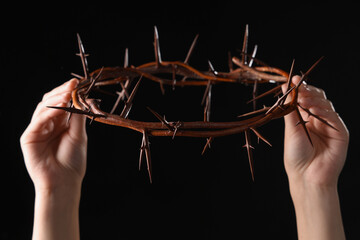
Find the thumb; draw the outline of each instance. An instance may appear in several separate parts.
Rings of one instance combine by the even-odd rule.
[[[87,141],[86,126],[86,118],[84,115],[78,114],[72,114],[69,123],[69,133],[71,137],[72,138],[76,140],[81,142],[83,141]]]

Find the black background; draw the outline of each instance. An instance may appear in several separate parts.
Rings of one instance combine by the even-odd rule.
[[[195,6],[190,2],[153,3],[146,5],[138,3],[97,3],[81,5],[57,3],[34,5],[8,6],[2,10],[1,26],[2,30],[0,115],[1,123],[1,217],[4,221],[0,228],[0,239],[30,239],[32,230],[34,191],[25,167],[19,145],[19,138],[29,122],[33,111],[44,93],[71,78],[70,72],[83,73],[77,51],[76,33],[80,34],[88,56],[90,70],[106,66],[123,65],[124,49],[129,47],[130,63],[136,66],[153,60],[153,31],[155,24],[159,29],[162,60],[183,60],[195,34],[201,35],[189,64],[201,70],[207,70],[207,60],[211,61],[217,71],[227,71],[227,52],[238,55],[241,48],[245,25],[249,23],[249,46],[259,45],[257,57],[273,66],[289,70],[292,59],[296,59],[295,72],[306,71],[321,55],[326,57],[311,75],[311,84],[324,89],[351,132],[351,142],[346,163],[339,181],[339,191],[346,234],[349,239],[359,239],[359,183],[358,140],[359,128],[357,122],[358,102],[359,26],[354,6],[300,4],[295,2],[290,6],[222,2]],[[83,185],[80,211],[81,239],[138,239],[148,236],[159,239],[249,239],[275,238],[280,239],[296,239],[296,222],[282,160],[283,142],[283,120],[279,119],[259,129],[271,142],[272,148],[263,143],[255,144],[255,182],[251,181],[243,134],[215,139],[210,150],[201,156],[205,139],[177,138],[150,138],[153,164],[153,184],[149,184],[145,166],[138,172],[138,162],[141,134],[130,130],[104,125],[95,122],[88,126],[89,143],[87,172]],[[136,97],[135,104],[129,117],[133,119],[156,121],[144,106],[149,106],[167,117],[169,121],[202,119],[201,100],[204,88],[166,88],[166,94],[162,97],[159,85],[145,80]],[[244,103],[251,98],[251,86],[214,86],[212,119],[216,121],[227,120],[252,108]],[[268,98],[268,106],[273,100]]]

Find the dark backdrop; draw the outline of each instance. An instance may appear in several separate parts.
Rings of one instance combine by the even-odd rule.
[[[359,35],[354,6],[292,4],[288,6],[220,2],[195,6],[191,3],[180,2],[143,4],[120,2],[116,4],[96,3],[83,5],[54,3],[50,5],[7,6],[3,11],[1,22],[3,43],[1,47],[1,106],[0,110],[1,128],[1,212],[0,239],[30,239],[32,228],[34,190],[24,165],[18,139],[29,122],[34,109],[44,93],[71,78],[70,72],[83,73],[77,51],[76,33],[80,33],[88,56],[90,70],[106,66],[123,65],[124,49],[129,47],[130,63],[136,66],[153,60],[153,26],[158,26],[161,51],[163,60],[183,60],[195,34],[200,33],[199,41],[189,63],[193,66],[206,71],[209,59],[217,71],[227,71],[227,53],[238,55],[241,48],[245,25],[249,24],[250,35],[249,42],[250,50],[256,43],[259,47],[257,57],[273,66],[289,70],[292,59],[296,59],[295,72],[306,71],[321,55],[326,57],[311,75],[311,84],[323,88],[350,130],[351,142],[347,161],[338,184],[345,229],[349,239],[359,239],[359,180],[357,106]],[[296,226],[294,213],[282,160],[283,142],[283,120],[279,119],[264,126],[259,130],[271,141],[273,148],[263,143],[255,144],[255,182],[251,181],[243,134],[215,139],[210,150],[201,156],[205,139],[175,138],[150,138],[153,164],[153,184],[149,184],[145,166],[138,172],[138,161],[141,135],[131,130],[93,123],[87,127],[89,138],[88,169],[83,185],[80,211],[81,239],[140,239],[147,236],[159,239],[245,239],[251,235],[253,239],[271,238],[282,239],[296,239]],[[202,119],[201,99],[204,88],[167,88],[163,97],[157,84],[147,82],[140,86],[130,118],[157,121],[144,107],[149,106],[173,121]],[[252,107],[242,103],[251,98],[251,86],[214,86],[212,120],[227,120],[248,111]]]

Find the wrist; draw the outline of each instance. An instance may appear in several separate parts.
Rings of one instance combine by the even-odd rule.
[[[301,181],[299,182],[290,182],[290,192],[294,204],[298,229],[298,235],[299,239],[335,239],[337,240],[345,238],[341,215],[339,199],[336,184],[328,185],[315,184],[312,182]]]
[[[317,193],[321,193],[325,194],[332,193],[337,193],[338,177],[324,177],[317,175],[319,176],[314,177],[313,174],[302,173],[300,174],[289,174],[288,172],[288,176],[290,191],[291,194],[299,194],[301,195],[305,193],[310,193],[308,194]]]
[[[42,206],[43,209],[47,209],[51,212],[54,211],[59,213],[64,212],[70,213],[74,213],[78,212],[80,202],[81,192],[81,186],[72,185],[74,186],[60,186],[53,188],[47,188],[35,187],[35,204]]]
[[[36,189],[34,221],[33,239],[41,240],[44,239],[79,239],[79,224],[78,219],[81,190],[77,187],[59,187],[50,189],[40,188]]]
[[[337,186],[337,184],[327,184],[325,185],[311,182],[307,181],[293,181],[289,180],[290,193],[292,198],[295,204],[296,202],[297,201],[302,202],[307,198],[312,198],[316,196],[316,197],[320,199],[324,199],[338,197]]]

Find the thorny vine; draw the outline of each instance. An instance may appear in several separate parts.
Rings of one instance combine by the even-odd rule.
[[[306,72],[301,74],[301,81],[295,85],[290,81],[293,75],[294,60],[288,73],[280,69],[268,66],[255,58],[257,50],[257,45],[251,54],[248,54],[248,25],[246,25],[242,50],[240,58],[229,56],[229,72],[217,72],[208,60],[209,71],[201,71],[189,65],[189,60],[199,35],[193,41],[184,61],[163,61],[161,57],[158,32],[155,25],[154,30],[154,39],[155,61],[143,64],[137,67],[129,66],[127,48],[125,52],[124,67],[103,67],[92,72],[89,71],[86,55],[80,36],[77,35],[79,50],[78,55],[81,59],[84,75],[71,74],[80,79],[79,85],[72,93],[71,107],[52,107],[70,112],[69,119],[72,113],[85,115],[93,121],[132,129],[143,134],[140,151],[139,170],[145,153],[148,174],[150,182],[152,182],[152,173],[149,137],[158,136],[169,136],[173,138],[179,136],[207,138],[202,154],[207,149],[214,138],[243,132],[245,137],[245,146],[248,157],[252,179],[254,180],[253,149],[250,139],[250,134],[254,133],[258,138],[271,145],[260,133],[257,128],[275,119],[283,117],[291,112],[296,111],[300,123],[311,144],[311,139],[304,120],[299,112],[299,108],[303,109],[311,116],[332,127],[328,122],[300,106],[297,101],[298,89],[322,58],[315,62]],[[149,107],[148,110],[160,121],[156,122],[146,122],[129,119],[128,115],[132,107],[135,95],[144,78],[159,83],[162,92],[164,93],[164,85],[169,85],[174,88],[180,86],[204,86],[205,90],[202,101],[204,108],[204,117],[202,121],[184,122],[170,122]],[[253,111],[239,116],[240,120],[228,122],[210,122],[210,113],[212,86],[221,83],[241,83],[253,86],[253,99],[248,101],[253,103]],[[100,100],[88,97],[92,91],[99,91],[101,86],[116,85],[121,88],[121,92],[116,92],[117,98],[109,114],[100,109]],[[273,94],[278,97],[275,103],[260,109],[256,109],[256,101],[269,94]],[[258,95],[258,84],[270,83],[278,83],[270,90]],[[113,114],[123,100],[124,106],[119,115]],[[287,91],[282,94],[281,85],[287,85]],[[163,74],[171,75],[171,79],[163,78]],[[291,98],[286,102],[287,97]],[[136,81],[136,85],[131,84]]]

